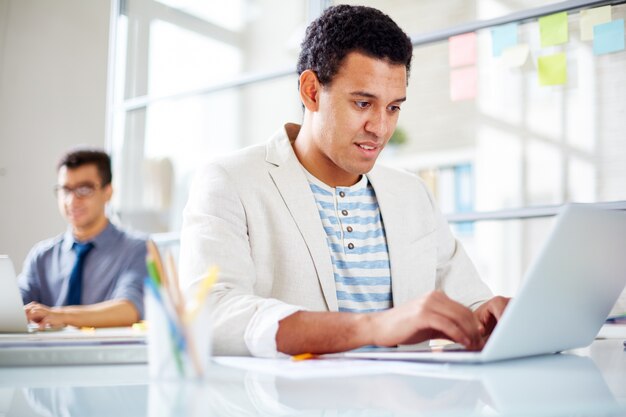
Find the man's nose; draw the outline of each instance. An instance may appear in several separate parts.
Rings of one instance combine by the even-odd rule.
[[[71,205],[74,201],[76,198],[76,197],[73,191],[68,191],[63,193],[63,202],[67,205]]]
[[[367,131],[373,134],[378,138],[382,138],[386,137],[391,121],[384,110],[383,111],[374,113],[367,123],[365,127]]]

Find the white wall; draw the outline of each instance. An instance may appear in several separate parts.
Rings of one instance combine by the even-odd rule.
[[[56,161],[67,148],[79,144],[85,144],[104,147],[105,141],[105,116],[110,0],[0,0],[0,254],[7,254],[11,256],[18,271],[30,247],[38,241],[65,231],[65,224],[58,212],[52,190],[56,180]]]

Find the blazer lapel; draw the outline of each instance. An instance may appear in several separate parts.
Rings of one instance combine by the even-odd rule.
[[[403,202],[407,200],[403,195],[411,190],[401,189],[397,181],[386,178],[383,171],[376,167],[367,175],[375,191],[383,222],[387,243],[390,262],[393,306],[398,306],[420,295],[432,290],[434,285],[434,277],[419,276],[421,267],[427,270],[431,269],[418,260],[434,260],[434,247],[422,248],[411,241],[417,231],[409,225],[414,223],[407,220],[407,216],[420,216],[419,212],[411,213],[411,206],[407,207]]]
[[[285,132],[281,131],[268,143],[266,160],[277,166],[269,171],[269,172],[283,200],[302,235],[314,264],[323,294],[329,311],[338,311],[338,307],[332,262],[327,242],[315,200],[310,190],[308,182],[303,172],[300,164],[293,152],[290,141]]]

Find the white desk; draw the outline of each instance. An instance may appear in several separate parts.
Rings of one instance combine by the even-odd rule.
[[[242,416],[293,415],[316,416],[400,416],[408,415],[435,416],[501,415],[530,416],[626,416],[626,357],[621,340],[598,340],[588,348],[564,354],[475,366],[403,364],[404,374],[384,373],[338,377],[324,376],[296,379],[248,370],[215,365],[208,380],[202,383],[176,384],[150,383],[146,365],[19,367],[0,368],[0,416],[111,416],[115,417],[136,416]]]

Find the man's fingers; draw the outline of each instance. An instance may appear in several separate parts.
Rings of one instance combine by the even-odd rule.
[[[474,334],[469,334],[454,321],[444,316],[436,315],[438,316],[433,316],[429,324],[431,329],[437,338],[441,336],[463,345],[469,349],[481,349],[483,346],[483,342],[482,338],[478,337]]]
[[[444,317],[469,338],[470,345],[480,344],[482,334],[480,330],[482,326],[479,319],[473,313],[470,309],[451,299],[441,292],[438,292],[429,297],[425,306],[427,311],[431,314]],[[443,330],[445,334],[445,328],[436,330]]]
[[[457,343],[461,343],[465,346],[469,346],[474,343],[471,336],[469,335],[453,321],[442,315],[432,315],[427,322],[430,329],[436,332],[444,335],[451,340]]]
[[[494,307],[492,310],[492,312],[495,318],[499,321],[502,315],[510,300],[510,298],[502,297],[503,296],[498,296],[493,298],[494,302]]]

